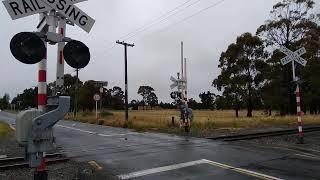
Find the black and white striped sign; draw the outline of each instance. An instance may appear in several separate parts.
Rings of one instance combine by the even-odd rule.
[[[46,12],[51,10],[52,8],[45,3],[41,0],[4,0],[3,3],[7,10],[9,14],[12,19],[13,20],[25,17],[32,15],[41,13]],[[88,1],[86,0],[66,0],[70,3],[73,4],[85,1]]]

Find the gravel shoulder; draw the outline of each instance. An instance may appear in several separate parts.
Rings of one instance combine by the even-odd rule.
[[[112,180],[117,179],[110,175],[105,174],[96,170],[92,166],[87,163],[82,163],[71,160],[70,161],[61,163],[54,164],[47,167],[48,173],[48,179],[51,180],[101,180],[99,179],[108,180]],[[0,138],[0,156],[5,155],[8,157],[18,157],[16,156],[23,157],[24,155],[24,149],[18,146],[16,142],[14,137]],[[30,168],[18,168],[20,169],[4,170],[0,170],[0,180],[33,180],[33,174],[34,170]]]
[[[304,138],[304,143],[302,144],[298,144],[297,135],[286,135],[270,137],[259,138],[250,140],[244,140],[232,142],[229,143],[233,144],[237,144],[242,146],[245,145],[251,146],[262,147],[278,149],[288,150],[292,152],[301,154],[310,155],[314,157],[319,160],[320,160],[320,132],[311,132],[309,133],[305,133]]]

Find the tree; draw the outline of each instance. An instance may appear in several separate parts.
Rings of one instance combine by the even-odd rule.
[[[93,98],[94,94],[96,94],[100,90],[96,87],[95,82],[96,81],[90,80],[88,81],[87,81],[80,87],[78,97],[78,104],[80,109],[85,110],[93,110],[95,106],[95,102]]]
[[[305,36],[305,33],[313,23],[309,18],[309,11],[313,8],[314,4],[315,4],[313,0],[283,0],[273,6],[273,10],[270,12],[271,18],[267,20],[265,24],[259,27],[257,31],[257,35],[265,37],[267,44],[273,46],[285,46],[289,48],[291,45],[300,40]]]
[[[197,102],[197,101],[192,98],[190,99],[189,99],[188,103],[188,107],[192,109],[202,109],[202,104]]]
[[[0,100],[0,109],[8,109],[9,107],[10,102],[8,101],[10,101],[10,97],[9,94],[5,93],[5,94]]]
[[[11,103],[14,104],[16,104],[18,109],[22,110],[30,107],[34,108],[37,107],[37,88],[29,88],[24,90],[23,93],[19,94],[14,98],[13,99]]]
[[[176,106],[172,103],[166,103],[160,102],[159,106],[163,109],[176,109]]]
[[[318,24],[317,27],[313,29],[306,32],[306,36],[299,42],[308,50],[305,56],[308,61],[307,65],[301,71],[301,83],[303,105],[303,109],[305,112],[308,108],[311,114],[318,114],[320,111],[320,107],[319,103],[320,99],[320,78],[319,80],[320,72],[320,27]]]
[[[111,91],[112,98],[111,102],[112,104],[112,108],[117,109],[117,110],[124,109],[124,93],[120,87],[116,86],[112,88]]]
[[[153,91],[147,98],[147,103],[152,107],[158,105],[158,99],[155,93]]]
[[[234,106],[230,106],[230,103],[228,103],[226,98],[225,96],[217,95],[216,96],[215,102],[216,108],[217,110],[230,109],[234,108],[232,107]]]
[[[270,19],[266,21],[266,23],[257,29],[257,35],[263,38],[270,49],[275,49],[280,46],[284,46],[292,50],[300,49],[297,43],[306,37],[306,32],[314,28],[315,23],[308,17],[310,15],[309,11],[314,7],[314,0],[282,0],[282,1],[274,5],[273,9],[270,13]],[[269,101],[264,103],[271,108],[278,107],[282,116],[289,113],[294,114],[295,112],[295,97],[294,89],[291,85],[292,77],[292,69],[290,65],[282,67],[279,60],[285,56],[277,50],[274,53],[268,61],[268,63],[271,67],[267,86],[264,89],[264,102],[270,97],[277,101],[272,106]],[[296,72],[299,76],[300,69],[299,67]]]
[[[216,96],[215,94],[210,92],[211,91],[206,91],[208,92],[204,92],[200,94],[199,95],[200,98],[202,103],[202,109],[209,109],[213,110],[214,108],[215,96]]]
[[[257,95],[259,89],[263,86],[264,82],[263,74],[263,70],[267,65],[264,60],[267,56],[267,54],[264,50],[264,45],[262,40],[258,36],[253,36],[249,33],[245,33],[237,38],[236,43],[231,44],[226,51],[221,54],[219,68],[221,68],[221,73],[218,78],[213,81],[213,84],[219,91],[223,91],[223,94],[228,103],[231,104],[236,111],[236,115],[238,118],[238,112],[242,103],[245,103],[247,108],[247,116],[252,118],[252,112],[254,108],[254,100]]]
[[[130,108],[131,106],[133,110],[138,110],[139,102],[136,100],[132,100],[129,104]]]
[[[145,106],[146,105],[154,106],[158,104],[158,99],[155,93],[153,92],[155,91],[152,87],[148,86],[140,86],[138,90],[138,94],[142,96],[143,97],[142,102],[143,102]]]
[[[61,95],[70,96],[70,109],[74,109],[74,103],[76,92],[76,87],[77,77],[70,74],[65,74],[64,77],[64,86],[61,92],[60,91]],[[52,81],[54,82],[49,83],[47,87],[47,93],[50,97],[50,95],[54,95],[53,92],[55,91],[56,87],[56,81]],[[77,92],[78,94],[80,90],[83,85],[83,83],[78,77],[78,92]],[[79,93],[77,96],[79,97]]]

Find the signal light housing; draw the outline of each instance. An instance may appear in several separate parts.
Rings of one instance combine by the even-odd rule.
[[[80,69],[86,67],[90,61],[90,52],[88,47],[80,41],[73,40],[69,42],[68,42],[64,48],[63,52],[64,58],[67,64],[72,67],[76,69]]]
[[[46,48],[44,42],[35,33],[29,32],[21,32],[17,34],[11,39],[10,45],[10,49],[13,56],[19,61],[25,64],[35,64],[39,62],[45,58],[46,56]]]
[[[171,94],[170,95],[172,99],[176,99],[177,97],[177,96],[176,92],[171,92]]]

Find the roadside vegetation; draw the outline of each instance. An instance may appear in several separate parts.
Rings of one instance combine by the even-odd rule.
[[[12,130],[8,124],[1,122],[0,123],[0,139],[6,137],[13,135],[14,131]]]
[[[197,110],[194,113],[194,119],[191,125],[191,130],[194,135],[207,135],[218,130],[224,130],[228,131],[255,128],[280,127],[296,127],[296,116],[282,116],[278,115],[268,116],[262,111],[253,111],[253,117],[251,118],[247,117],[246,111],[239,111],[239,116],[237,119],[234,115],[234,111],[230,110],[221,111]],[[129,121],[125,123],[123,111],[110,111],[101,113],[97,120],[94,113],[88,112],[83,112],[79,113],[76,119],[81,122],[116,127],[123,127],[133,129],[140,131],[153,131],[173,133],[179,133],[182,131],[179,127],[179,112],[175,110],[142,111],[129,111]],[[302,122],[306,125],[314,125],[320,123],[320,116],[314,115],[305,115]],[[65,119],[71,120],[75,120],[72,114],[68,114]],[[174,117],[174,124],[172,124],[172,117]]]

